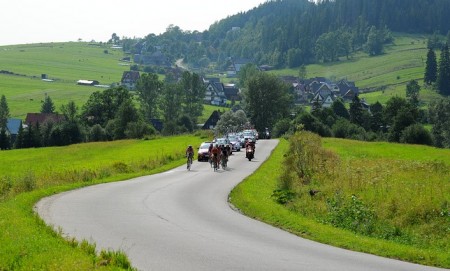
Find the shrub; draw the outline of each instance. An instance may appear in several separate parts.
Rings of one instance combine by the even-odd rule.
[[[421,125],[419,124],[416,124],[409,126],[403,130],[401,134],[400,141],[402,143],[415,144],[419,144],[432,146],[433,144],[433,140],[430,132]]]

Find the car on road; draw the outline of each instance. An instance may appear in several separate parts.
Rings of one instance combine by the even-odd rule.
[[[198,148],[198,153],[197,160],[200,161],[208,161],[209,159],[209,147],[212,142],[203,142],[202,144],[201,142],[199,149]]]
[[[234,135],[228,135],[228,139],[230,142],[230,146],[231,144],[232,151],[237,151],[238,153],[241,149],[241,143],[240,138],[236,135],[232,134]]]

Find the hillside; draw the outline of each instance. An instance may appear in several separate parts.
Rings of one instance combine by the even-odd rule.
[[[123,51],[111,49],[109,45],[90,44],[82,42],[78,43],[58,43],[5,46],[0,47],[0,72],[0,93],[6,96],[12,118],[24,118],[27,112],[39,112],[43,100],[46,94],[50,95],[57,108],[70,100],[74,100],[79,107],[86,101],[90,94],[99,89],[95,87],[80,86],[75,83],[80,79],[97,80],[102,84],[111,84],[120,82],[123,71],[129,70],[127,64],[119,61],[123,56]],[[46,82],[41,80],[41,74],[45,74],[54,82]]]

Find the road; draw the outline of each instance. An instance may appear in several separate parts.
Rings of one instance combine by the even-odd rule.
[[[324,270],[344,270],[348,271],[375,270],[438,270],[438,269],[341,249],[303,239],[281,230],[244,216],[230,208],[227,199],[232,188],[259,167],[277,144],[276,140],[260,140],[257,145],[255,159],[250,162],[244,158],[244,152],[236,153],[230,158],[228,169],[213,172],[208,163],[195,161],[190,172],[183,166],[161,174],[142,177],[127,181],[98,185],[67,192],[43,199],[36,206],[37,213],[49,224],[62,230],[63,234],[81,240],[85,239],[97,245],[97,249],[111,249],[125,251],[134,266],[141,270]]]

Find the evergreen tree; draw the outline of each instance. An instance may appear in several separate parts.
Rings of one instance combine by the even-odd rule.
[[[20,149],[24,147],[24,130],[22,126],[20,124],[17,136],[14,143],[14,148],[16,149]]]
[[[55,107],[52,100],[49,95],[46,95],[41,108],[41,113],[54,113]]]
[[[437,80],[437,88],[440,94],[447,96],[449,96],[450,94],[450,58],[448,44],[446,44],[442,49],[439,65],[438,75]]]
[[[2,127],[0,131],[0,150],[5,150],[10,149],[10,138],[8,134],[6,132],[6,128],[4,127]]]
[[[348,120],[350,117],[349,113],[342,100],[343,99],[336,99],[333,103],[331,107],[336,116],[344,118]]]
[[[360,126],[362,126],[364,121],[363,118],[363,109],[359,96],[356,94],[352,100],[352,101],[350,104],[350,108],[349,112],[350,116],[350,120],[351,122]]]
[[[7,103],[6,98],[3,94],[0,99],[0,128],[6,128],[7,124],[7,120],[9,117],[9,108]]]
[[[433,49],[434,48],[429,48],[427,55],[426,66],[424,77],[424,82],[429,85],[437,81],[437,64],[436,55]]]
[[[371,118],[371,130],[375,132],[379,131],[381,129],[386,127],[384,127],[383,118],[383,108],[382,104],[377,101],[377,102],[373,104],[370,106]]]

